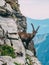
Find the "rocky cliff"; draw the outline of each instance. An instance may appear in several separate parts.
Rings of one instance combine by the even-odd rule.
[[[38,61],[37,57],[35,57],[36,54],[35,49],[33,43],[34,42],[29,43],[28,50],[24,48],[24,46],[21,40],[21,39],[18,34],[18,30],[20,32],[21,31],[26,32],[27,27],[26,18],[21,12],[19,8],[18,0],[4,0],[6,1],[2,0],[4,1],[4,5],[0,6],[0,65],[41,65],[40,61]]]

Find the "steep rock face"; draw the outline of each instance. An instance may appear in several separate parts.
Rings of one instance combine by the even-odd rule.
[[[25,62],[25,50],[23,46],[23,45],[17,33],[17,26],[14,20],[10,18],[3,18],[3,17],[0,17],[0,25],[1,25],[0,30],[1,33],[0,33],[0,38],[2,38],[2,39],[0,39],[0,45],[4,45],[4,44],[7,44],[8,46],[11,46],[12,45],[13,48],[14,48],[14,51],[16,55],[16,58],[15,59],[11,60],[15,62],[17,60],[17,62],[22,63],[22,64],[25,64],[24,62]],[[21,54],[17,56],[17,53],[20,53],[21,52],[23,55],[22,57]],[[6,33],[8,31],[8,37],[6,37]],[[4,30],[4,33],[3,33],[3,30]],[[13,33],[13,34],[10,34],[10,33]],[[2,37],[5,36],[5,38]],[[20,59],[19,59],[19,56],[20,56]],[[20,61],[21,58],[21,61]],[[21,61],[23,61],[21,62]],[[2,27],[2,28],[1,27]],[[9,37],[9,38],[8,38]],[[6,58],[5,58],[6,59]],[[8,59],[8,58],[7,58]],[[18,59],[19,59],[19,60]],[[8,61],[8,60],[7,61]]]
[[[11,0],[13,1],[9,0],[5,0],[5,2],[3,6],[1,7],[0,5],[0,15],[4,17],[4,16],[7,17],[11,16],[12,17],[15,19],[16,18],[17,19],[16,23],[18,26],[19,31],[25,31],[25,33],[27,28],[26,17],[23,15],[22,14],[19,8],[18,0],[13,0],[15,1]],[[17,9],[18,9],[18,10],[17,11]],[[13,14],[14,14],[14,15],[13,16]]]
[[[32,40],[29,44],[28,48],[31,52],[32,50],[32,54],[33,52],[35,57],[36,55],[36,49],[34,47],[34,41]]]
[[[12,11],[17,19],[16,24],[18,25],[18,29],[19,31],[25,31],[26,33],[27,23],[26,23],[26,17],[24,15],[23,16],[19,8],[18,0],[15,0],[16,1],[12,0],[13,2],[11,2],[11,0],[5,0],[6,2],[9,4],[13,10]],[[7,2],[10,1],[10,3]],[[11,3],[11,4],[10,3]]]
[[[9,48],[6,46],[6,50],[5,49],[5,47],[1,47],[0,50],[0,65],[29,65],[27,64],[36,65],[34,64],[39,65],[41,65],[39,61],[38,63],[38,59],[34,56],[34,45],[32,46],[29,42],[29,46],[28,49],[30,50],[27,50],[25,49],[21,40],[18,34],[18,31],[22,31],[26,32],[27,27],[26,18],[26,17],[22,15],[21,10],[20,12],[19,7],[18,0],[11,0],[13,1],[9,0],[5,0],[5,4],[4,2],[5,5],[4,6],[0,6],[0,46],[6,45],[10,46],[9,47]],[[13,49],[15,56],[15,58],[9,57],[12,55],[8,55],[7,52],[7,51],[11,53],[8,54],[12,53],[12,50],[11,50],[13,47],[14,51]],[[8,48],[10,51],[7,50]],[[28,62],[29,60],[29,64]]]

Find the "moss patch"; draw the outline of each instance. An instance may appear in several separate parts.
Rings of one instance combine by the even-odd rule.
[[[12,56],[10,57],[15,58],[16,57],[14,51],[15,50],[11,47],[7,45],[0,45],[0,56]]]

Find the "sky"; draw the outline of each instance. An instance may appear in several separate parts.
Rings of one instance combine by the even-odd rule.
[[[42,19],[49,18],[49,0],[18,0],[20,5],[20,9],[23,15],[30,18],[35,19]],[[4,1],[5,0],[0,0],[0,5],[3,5]]]
[[[27,17],[34,19],[42,19],[49,18],[49,0],[18,0],[19,2],[21,11],[23,14],[24,15]]]

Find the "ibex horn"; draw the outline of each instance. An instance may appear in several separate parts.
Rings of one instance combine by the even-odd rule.
[[[34,32],[35,28],[34,30],[34,26],[31,22],[31,24]]]
[[[37,32],[40,26],[38,26],[36,30],[36,32]]]

